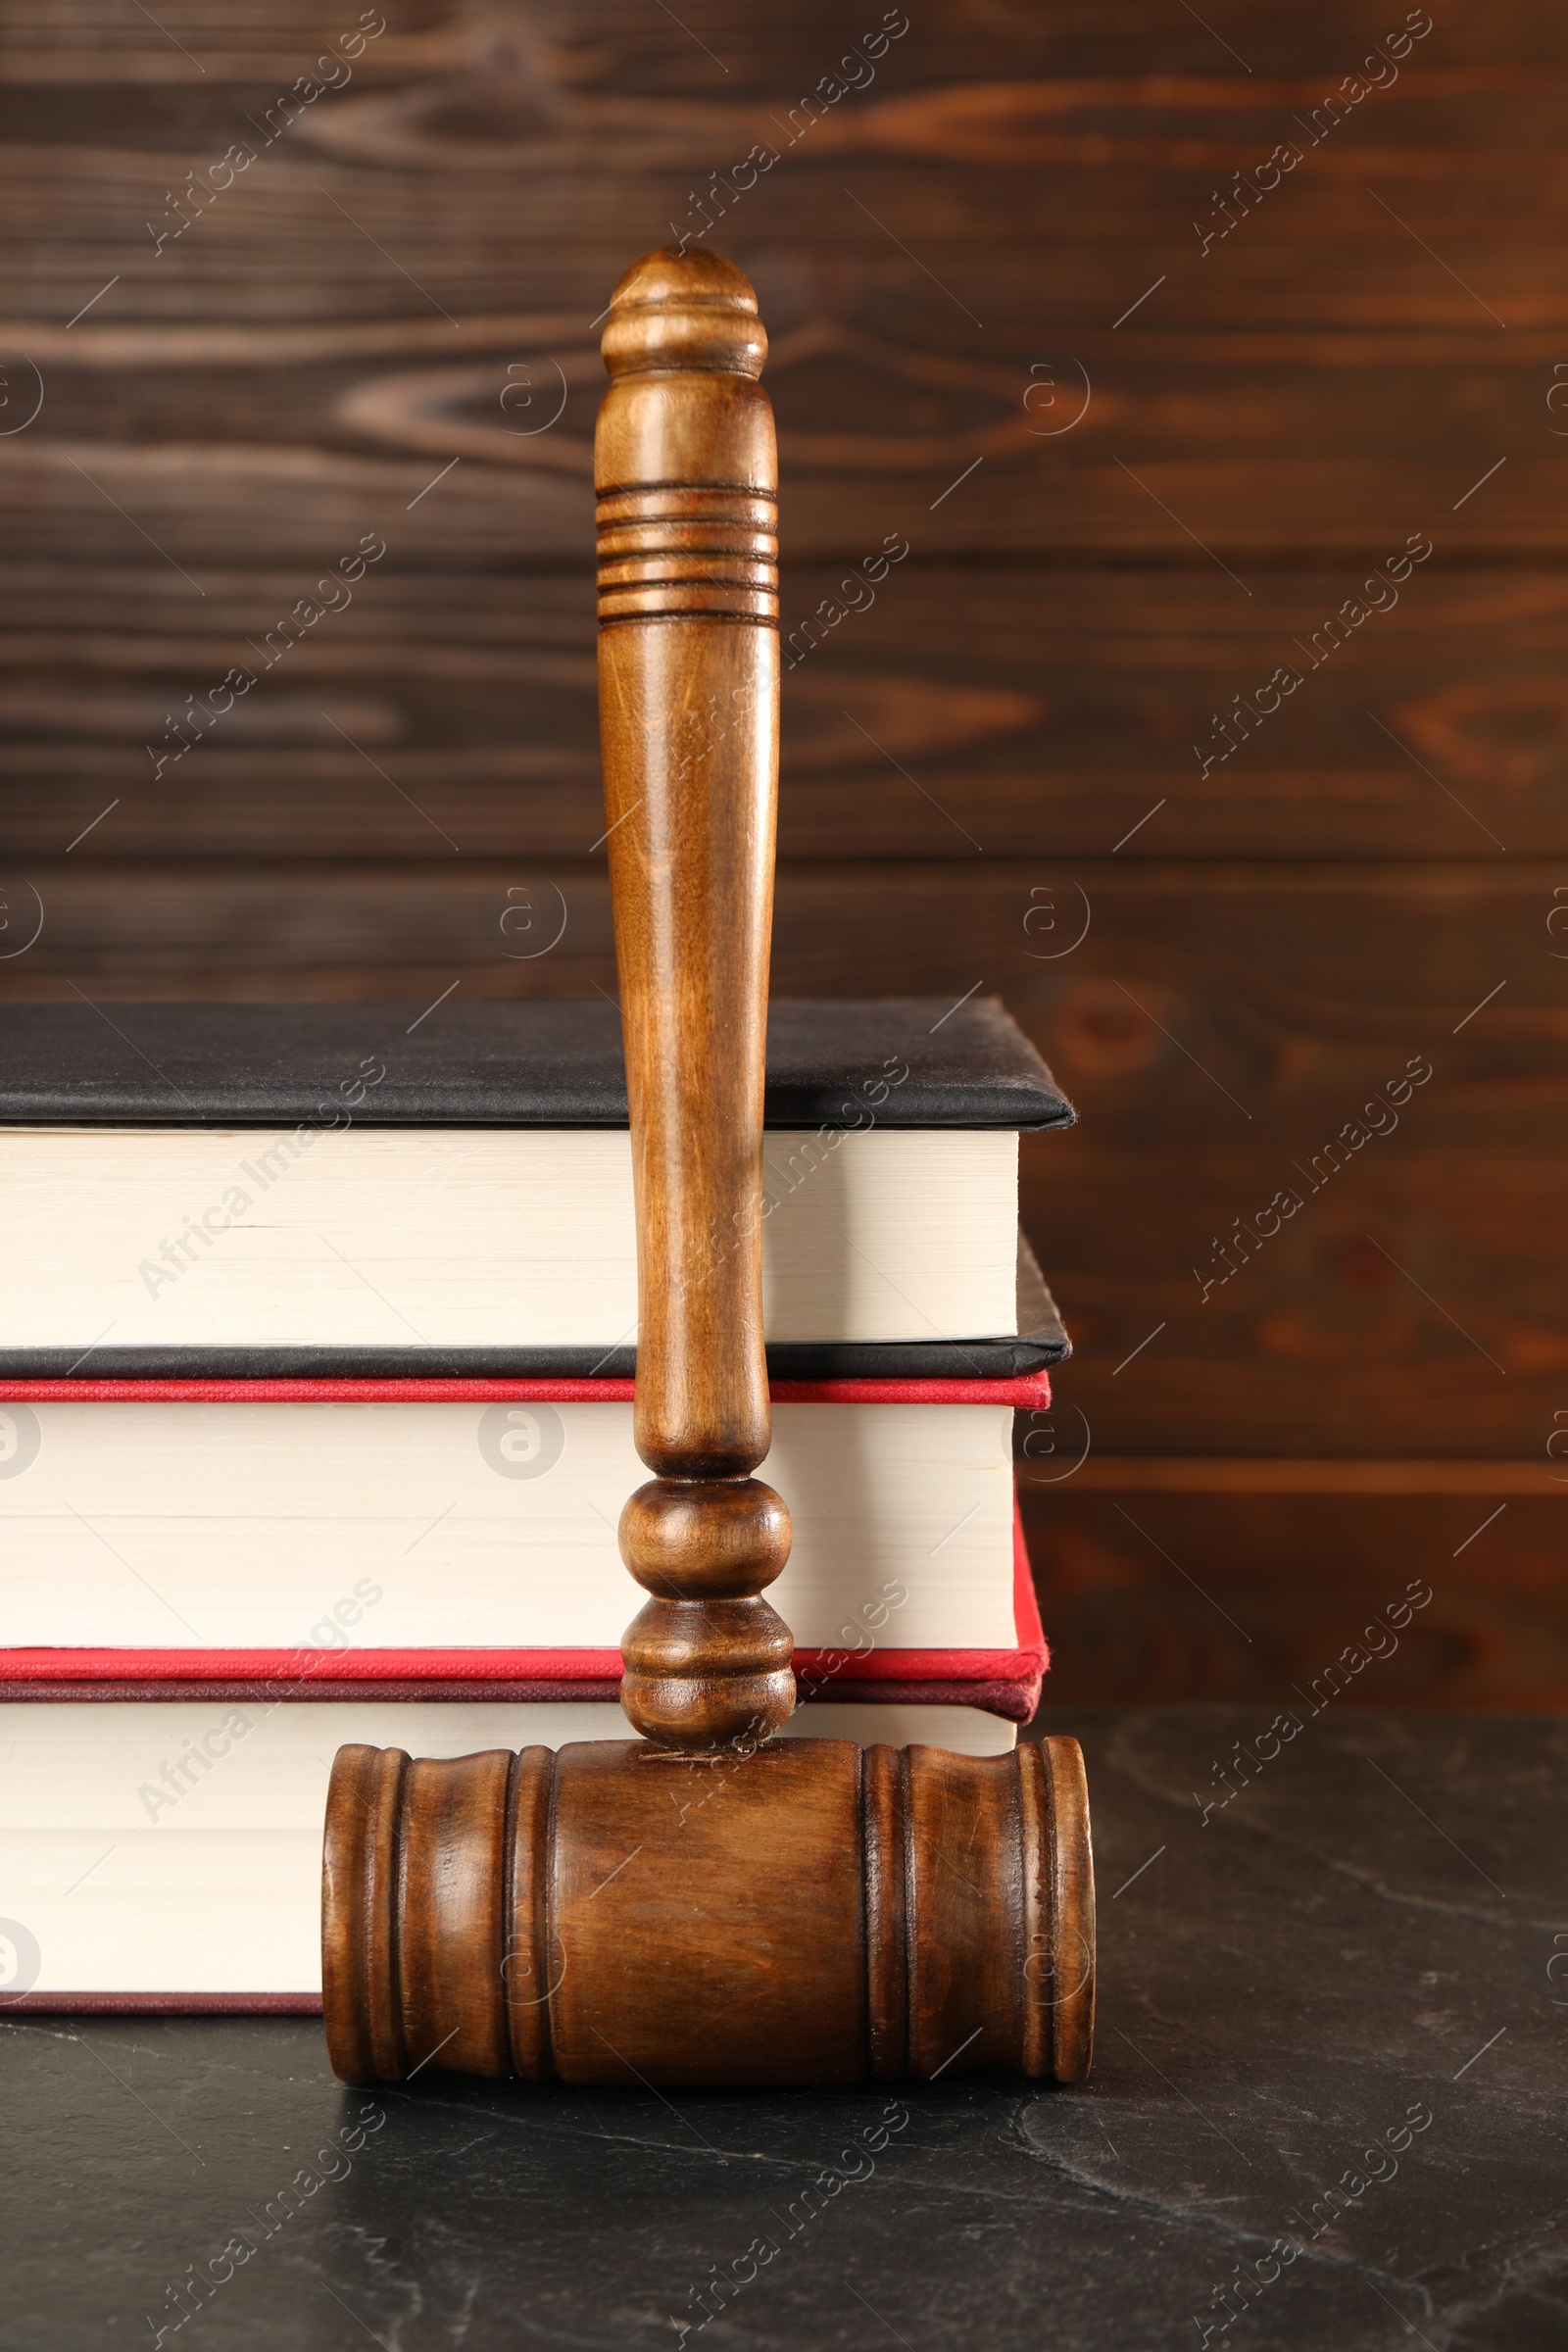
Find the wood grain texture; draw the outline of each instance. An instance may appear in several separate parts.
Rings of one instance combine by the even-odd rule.
[[[10,563],[0,593],[0,996],[336,996],[615,990],[595,736],[590,541],[597,314],[627,255],[687,230],[736,256],[761,296],[783,475],[780,872],[775,990],[1000,989],[1054,1062],[1084,1121],[1026,1159],[1027,1217],[1080,1348],[1061,1385],[1115,1449],[1535,1459],[1556,1406],[1562,1296],[1559,887],[1568,887],[1568,710],[1559,677],[1568,307],[1560,130],[1568,32],[1538,0],[1445,14],[1349,99],[1345,86],[1406,12],[1343,0],[1302,12],[944,3],[867,54],[881,12],[586,0],[462,14],[421,0],[363,45],[345,85],[276,114],[323,47],[320,18],[299,5],[68,1],[7,18],[0,173],[13,230],[0,270],[0,493]],[[1193,1256],[1263,1205],[1408,1054],[1434,1057],[1425,1099],[1199,1310]],[[1309,666],[1313,638],[1413,532],[1434,547],[1388,606]],[[275,648],[280,624],[368,533],[387,546],[340,606]],[[1214,726],[1285,663],[1302,685],[1224,759]],[[1369,1231],[1508,1369],[1501,1378],[1398,1273],[1380,1289]],[[257,680],[215,727],[188,721],[235,663]],[[220,193],[192,193],[235,141],[254,158]],[[735,167],[762,140],[779,160],[743,189]],[[37,888],[47,914],[37,945],[13,956]],[[1066,920],[1090,904],[1089,936],[1058,961]]]
[[[1025,1515],[1054,1659],[1040,1728],[1051,1729],[1054,1707],[1085,1703],[1180,1704],[1204,1690],[1258,1706],[1258,1732],[1280,1707],[1302,1718],[1342,1706],[1498,1711],[1562,1708],[1568,1701],[1568,1614],[1560,1572],[1562,1487],[1546,1497],[1484,1493],[1239,1493],[1222,1475],[1201,1486],[1202,1462],[1187,1457],[1194,1484],[1187,1492],[1147,1491],[1134,1469],[1118,1491],[1079,1492],[1076,1481],[1025,1494]],[[1418,1603],[1402,1623],[1396,1620],[1413,1582]]]
[[[874,584],[857,569],[800,571],[785,581],[785,633],[814,622],[815,644],[782,673],[781,856],[885,861],[1116,856],[1127,862],[1222,857],[1423,858],[1470,863],[1568,851],[1564,688],[1556,671],[1568,594],[1549,574],[1434,569],[1323,661],[1270,721],[1202,772],[1217,716],[1290,662],[1358,582],[1354,572],[1271,573],[1246,602],[1222,577],[1001,569],[983,576],[910,558]],[[13,854],[56,855],[116,798],[86,856],[265,857],[286,842],[298,858],[406,858],[581,857],[601,835],[592,581],[406,574],[378,565],[154,783],[147,745],[166,750],[166,721],[262,646],[307,583],[288,571],[204,573],[205,601],[168,568],[24,566],[0,585],[0,816]]]
[[[1073,1152],[1235,1152],[1330,1134],[1413,1054],[1431,1056],[1438,1079],[1415,1097],[1399,1147],[1441,1101],[1446,1114],[1507,1113],[1510,1145],[1550,1147],[1555,1137],[1554,1059],[1564,1025],[1556,865],[1509,859],[1485,866],[1377,863],[1023,861],[943,869],[915,860],[860,871],[840,862],[796,862],[779,876],[772,972],[774,994],[824,996],[853,968],[866,993],[1001,992],[1091,1115],[1074,1135],[1041,1147],[1047,1170]],[[78,854],[12,869],[38,890],[47,910],[42,934],[14,967],[14,993],[69,995],[63,974],[128,996],[179,996],[208,974],[215,995],[408,998],[426,981],[486,996],[589,994],[614,986],[609,887],[602,861],[318,861],[93,860]],[[1430,1139],[1474,1160],[1496,1151],[1497,1137],[1466,1126]],[[1473,1009],[1500,980],[1506,988],[1483,1012]]]
[[[1461,1169],[1446,1152],[1393,1163],[1396,1136],[1381,1168],[1345,1169],[1314,1198],[1292,1165],[1257,1185],[1232,1169],[1183,1181],[1152,1212],[1146,1202],[1158,1175],[1107,1185],[1087,1170],[1079,1182],[1031,1193],[1029,1223],[1038,1251],[1081,1265],[1106,1231],[1121,1238],[1116,1266],[1058,1283],[1076,1352],[1054,1380],[1056,1451],[1065,1465],[1082,1452],[1086,1416],[1097,1451],[1133,1452],[1284,1456],[1298,1451],[1338,1458],[1432,1457],[1435,1477],[1451,1458],[1544,1465],[1558,1410],[1568,1408],[1568,1352],[1562,1336],[1567,1305],[1560,1268],[1562,1192],[1549,1158]],[[1284,1182],[1304,1196],[1304,1205],[1219,1289],[1201,1291],[1236,1218],[1252,1219]]]

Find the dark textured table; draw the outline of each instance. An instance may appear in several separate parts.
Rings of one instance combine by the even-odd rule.
[[[1568,2341],[1568,1733],[1557,1719],[1392,1717],[1330,1708],[1283,1746],[1253,1718],[1206,1708],[1052,1718],[1084,1739],[1096,1807],[1102,1928],[1102,2026],[1093,2087],[1067,2091],[966,2081],[824,2092],[628,2094],[429,2080],[370,2095],[334,2083],[314,2022],[11,2018],[0,2025],[8,2182],[0,2343],[33,2352],[122,2343],[483,2352],[501,2346],[668,2347],[700,2333],[713,2346],[1156,2352],[1203,2345],[1350,2352],[1406,2345],[1562,2352]]]

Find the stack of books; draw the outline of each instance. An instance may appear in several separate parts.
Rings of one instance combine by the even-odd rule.
[[[619,1017],[611,1003],[447,1004],[429,1012],[399,1006],[13,1006],[0,1033],[0,1185],[7,1268],[0,1302],[0,2002],[32,2007],[300,2010],[318,2007],[318,1852],[329,1766],[345,1740],[436,1755],[629,1735],[615,1701],[621,1632],[643,1599],[617,1556],[616,1520],[644,1473],[631,1443],[637,1271]],[[1014,1509],[1010,1432],[1015,1408],[1043,1410],[1066,1337],[1017,1227],[1019,1132],[1067,1125],[1072,1110],[998,1004],[777,1004],[769,1021],[762,1252],[774,1443],[763,1474],[790,1505],[795,1546],[771,1598],[794,1631],[802,1700],[788,1732],[1000,1753],[1035,1709],[1046,1654]]]

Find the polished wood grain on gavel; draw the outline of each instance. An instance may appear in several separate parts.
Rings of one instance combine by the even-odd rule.
[[[624,1635],[622,1707],[642,1740],[411,1761],[402,1751],[349,1745],[335,1759],[325,1827],[323,2009],[332,2065],[349,2082],[396,2081],[423,2067],[583,2082],[774,2083],[930,2077],[991,2067],[1076,2082],[1089,2070],[1094,1991],[1094,1899],[1083,1767],[1076,1741],[1056,1737],[994,1759],[816,1739],[774,1740],[797,1704],[790,1631],[763,1596],[790,1552],[786,1502],[754,1476],[771,1443],[761,1303],[762,1107],[777,768],[779,669],[775,436],[760,374],[767,346],[751,284],[715,253],[647,255],[617,286],[602,344],[611,381],[597,430],[601,728],[635,1182],[640,1309],[634,1435],[652,1476],[626,1502],[619,1533],[626,1566],[650,1596]]]

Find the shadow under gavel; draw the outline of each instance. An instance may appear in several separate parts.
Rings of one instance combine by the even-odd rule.
[[[748,280],[715,253],[647,255],[617,286],[603,340],[611,378],[597,430],[601,732],[635,1181],[640,1314],[634,1434],[652,1477],[625,1504],[622,1556],[650,1597],[625,1633],[622,1707],[641,1739],[431,1760],[356,1744],[339,1750],[328,1795],[323,1873],[323,2013],[332,2067],[350,2082],[395,2082],[423,2067],[576,2082],[764,2084],[923,2078],[994,2067],[1071,2082],[1090,2068],[1095,1982],[1094,1890],[1083,1763],[1075,1740],[1054,1737],[991,1759],[833,1740],[775,1738],[796,1707],[791,1632],[762,1595],[788,1560],[791,1525],[783,1500],[753,1475],[771,1442],[760,1303],[761,1142],[778,743],[776,460],[771,408],[759,380],[767,345]]]

